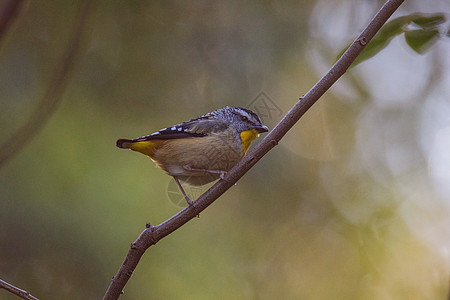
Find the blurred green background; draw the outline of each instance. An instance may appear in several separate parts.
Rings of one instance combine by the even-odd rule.
[[[352,40],[381,6],[381,1],[303,1],[196,1],[96,1],[89,8],[78,55],[61,101],[37,135],[20,140],[24,147],[0,167],[0,278],[27,290],[40,299],[100,299],[123,260],[130,245],[149,222],[158,224],[182,209],[169,197],[172,180],[143,155],[115,148],[115,139],[138,137],[227,105],[248,107],[257,111],[271,129],[298,99],[327,71],[342,48]],[[149,249],[119,299],[447,299],[449,284],[450,210],[450,42],[443,40],[422,57],[412,52],[399,36],[381,54],[349,71],[266,156],[233,187],[197,218]],[[81,1],[28,1],[0,45],[0,144],[4,144],[32,116],[45,92],[55,84],[55,70],[60,66],[80,14]],[[394,16],[418,12],[450,12],[450,4],[446,0],[418,1],[407,1]],[[0,299],[18,299],[2,289]]]

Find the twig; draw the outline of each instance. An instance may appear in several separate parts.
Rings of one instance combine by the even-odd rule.
[[[192,219],[212,203],[238,180],[269,151],[278,144],[282,138],[317,100],[344,74],[352,63],[381,27],[405,0],[388,0],[382,7],[364,30],[335,64],[293,107],[267,136],[235,166],[228,172],[224,179],[219,181],[197,199],[193,206],[189,206],[162,223],[156,226],[147,225],[147,227],[130,247],[125,259],[117,273],[113,278],[102,300],[112,300],[118,299],[124,287],[131,276],[140,259],[147,249]]]
[[[39,300],[39,299],[33,296],[28,292],[19,288],[16,287],[3,280],[0,279],[0,288],[2,288],[19,297],[23,299],[30,300]]]
[[[63,94],[68,83],[75,64],[76,58],[80,48],[83,30],[87,17],[89,9],[94,1],[85,1],[81,5],[79,15],[76,20],[73,33],[66,51],[54,74],[54,76],[46,92],[40,100],[34,112],[24,125],[17,130],[13,135],[0,145],[0,168],[12,157],[20,151],[43,127],[46,122],[51,116],[58,106],[61,101]]]

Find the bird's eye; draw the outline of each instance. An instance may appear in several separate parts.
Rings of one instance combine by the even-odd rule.
[[[241,120],[244,121],[248,121],[248,117],[246,116],[241,116]]]

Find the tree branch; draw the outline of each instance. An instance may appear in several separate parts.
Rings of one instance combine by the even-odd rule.
[[[43,126],[57,108],[62,99],[63,93],[69,81],[71,75],[74,68],[76,59],[80,49],[83,30],[87,17],[89,9],[93,1],[84,1],[79,10],[79,14],[75,22],[72,35],[69,40],[69,44],[60,63],[58,65],[53,77],[47,90],[39,101],[38,105],[33,113],[23,126],[18,129],[13,135],[0,145],[0,168],[11,158],[16,154],[35,136],[39,133]]]
[[[39,300],[39,299],[33,296],[28,292],[12,285],[7,282],[0,279],[0,288],[2,288],[19,297],[23,299],[30,300]]]
[[[118,299],[123,289],[146,250],[157,242],[182,226],[210,205],[227,190],[231,187],[254,165],[268,152],[277,145],[282,138],[317,100],[344,74],[352,63],[378,31],[394,12],[405,0],[388,0],[382,7],[364,30],[335,64],[292,108],[267,136],[257,145],[235,166],[228,172],[224,179],[220,180],[196,200],[193,205],[187,207],[159,225],[155,226],[148,224],[146,228],[132,245],[123,263],[117,273],[113,278],[102,300]]]

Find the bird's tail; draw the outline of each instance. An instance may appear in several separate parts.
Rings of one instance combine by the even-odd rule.
[[[116,146],[120,148],[126,149],[130,149],[131,145],[133,142],[132,140],[126,139],[118,139],[116,143]]]

